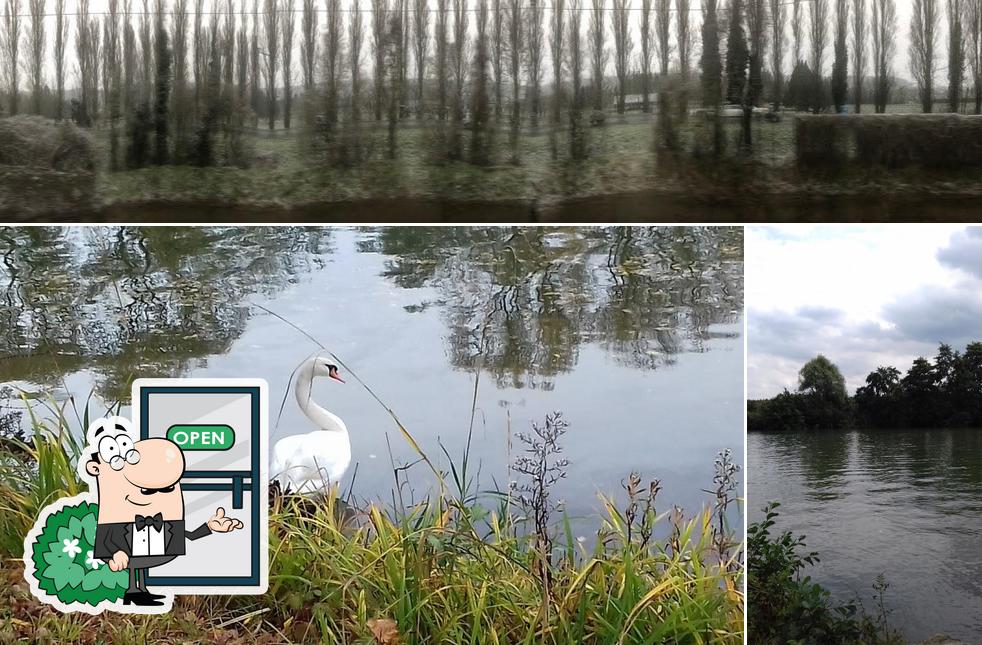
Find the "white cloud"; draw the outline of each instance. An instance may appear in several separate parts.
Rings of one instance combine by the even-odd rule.
[[[982,230],[945,225],[819,226],[754,227],[747,230],[746,272],[748,315],[748,388],[751,398],[770,396],[784,388],[795,388],[798,368],[811,357],[821,352],[839,365],[851,390],[862,384],[866,375],[878,365],[891,364],[905,371],[916,356],[933,356],[939,342],[947,342],[958,348],[972,340],[982,340],[982,266],[977,259]]]

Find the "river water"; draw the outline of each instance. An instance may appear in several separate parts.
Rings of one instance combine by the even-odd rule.
[[[261,377],[269,381],[274,421],[292,370],[318,348],[290,326],[254,305],[263,305],[299,326],[336,353],[399,417],[423,448],[443,468],[450,464],[440,445],[457,461],[465,450],[476,381],[476,411],[470,453],[470,473],[480,489],[503,488],[509,478],[509,437],[512,460],[521,447],[515,436],[552,411],[561,410],[570,427],[562,443],[571,466],[556,490],[572,518],[584,518],[599,511],[598,493],[621,494],[621,482],[633,469],[663,482],[661,509],[673,502],[693,511],[708,501],[716,452],[729,447],[742,462],[743,358],[743,238],[739,228],[606,228],[570,229],[472,228],[95,228],[0,228],[0,383],[33,392],[49,392],[62,403],[72,394],[80,406],[91,391],[96,412],[118,399],[128,415],[128,383],[140,376]],[[353,467],[343,482],[361,496],[391,499],[394,467],[416,458],[383,408],[347,373],[347,384],[316,380],[312,398],[344,419],[351,435]],[[290,393],[272,438],[314,430]],[[421,465],[409,470],[417,495],[431,485]]]
[[[781,501],[777,529],[804,535],[808,551],[817,551],[822,562],[806,573],[831,590],[838,600],[862,599],[868,611],[873,609],[873,584],[881,573],[889,585],[884,598],[892,626],[900,628],[909,640],[920,641],[942,632],[969,642],[982,642],[982,429],[948,430],[939,429],[866,432],[764,434],[750,433],[748,439],[750,522],[761,518],[760,508],[769,501]]]

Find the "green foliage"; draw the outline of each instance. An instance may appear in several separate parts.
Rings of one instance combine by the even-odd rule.
[[[381,621],[408,642],[597,643],[743,643],[742,550],[732,535],[718,535],[714,527],[723,525],[710,506],[688,518],[680,511],[656,513],[657,480],[645,485],[632,473],[626,504],[603,497],[606,512],[589,547],[573,536],[567,517],[562,519],[553,557],[546,558],[518,500],[503,492],[479,493],[472,488],[466,460],[453,465],[437,493],[418,499],[408,508],[371,504],[359,512],[342,512],[336,490],[316,503],[292,496],[273,496],[270,511],[270,592],[260,597],[211,597],[187,599],[181,610],[150,623],[140,616],[112,616],[107,624],[88,624],[120,643],[152,626],[156,633],[174,633],[174,640],[186,641],[201,618],[261,611],[265,625],[297,642],[370,642]],[[0,555],[11,557],[36,514],[36,500],[76,493],[78,484],[73,467],[78,449],[49,432],[39,432],[31,454],[42,477],[14,478],[10,472],[0,472],[0,517],[11,518],[0,526]],[[59,513],[40,556],[51,569],[49,587],[71,599],[70,590],[101,581],[100,592],[108,598],[121,589],[115,576],[89,580],[83,565],[91,542],[93,504]],[[68,633],[73,618],[44,614],[25,618],[44,622],[48,633]],[[56,548],[78,538],[82,553],[69,560]],[[734,473],[721,456],[727,478]],[[720,556],[720,543],[733,550]]]
[[[982,343],[976,342],[967,345],[964,353],[959,353],[946,344],[941,345],[933,362],[922,357],[916,358],[902,379],[898,369],[880,367],[869,375],[864,386],[858,389],[855,397],[857,417],[862,426],[880,428],[979,427],[982,423]]]
[[[79,603],[95,606],[104,600],[115,601],[121,598],[128,584],[128,571],[111,572],[107,564],[93,557],[96,530],[98,505],[84,502],[77,505],[65,507],[49,516],[40,534],[32,546],[32,560],[35,568],[34,575],[41,590],[66,604]]]
[[[982,427],[982,342],[968,343],[964,352],[954,351],[948,344],[941,344],[933,362],[922,357],[915,359],[905,375],[894,366],[880,366],[870,373],[851,399],[846,393],[844,379],[835,365],[821,355],[810,361],[800,370],[798,393],[785,391],[771,399],[748,401],[748,429],[760,431],[785,431],[838,429],[856,426],[863,428],[917,428]]]
[[[777,535],[772,534],[780,504],[772,503],[763,508],[764,520],[748,525],[748,641],[764,645],[791,643],[822,645],[853,644],[893,644],[902,642],[898,633],[889,628],[882,598],[887,586],[881,575],[874,585],[880,610],[876,617],[868,616],[857,603],[834,604],[828,591],[802,573],[806,567],[819,563],[818,553],[804,551],[804,536],[796,537],[787,531]]]

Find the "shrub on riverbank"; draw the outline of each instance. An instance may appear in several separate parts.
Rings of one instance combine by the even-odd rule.
[[[26,584],[17,580],[21,542],[40,508],[59,497],[80,492],[74,465],[80,451],[61,412],[53,425],[34,420],[34,437],[18,446],[27,459],[7,451],[0,461],[0,547],[11,584],[0,586],[0,640],[36,639],[73,640],[83,634],[111,642],[154,642],[220,640],[224,642],[408,642],[535,642],[540,643],[743,642],[742,552],[726,522],[726,507],[732,500],[734,470],[726,454],[719,459],[714,504],[689,519],[676,512],[656,514],[657,480],[646,485],[634,474],[625,485],[627,503],[604,497],[605,514],[592,547],[574,537],[568,521],[546,527],[555,548],[543,549],[542,527],[530,527],[538,510],[550,507],[533,483],[493,495],[473,492],[465,462],[455,465],[436,493],[405,508],[386,508],[375,502],[352,514],[339,512],[336,493],[314,504],[288,495],[272,497],[270,513],[270,590],[262,597],[180,597],[166,617],[60,615],[27,596]],[[541,457],[560,469],[566,466],[546,452]],[[554,416],[538,432],[558,427]]]
[[[0,119],[0,165],[29,166],[67,172],[95,170],[96,154],[91,136],[68,122],[59,123],[42,117],[22,115]]]
[[[820,561],[816,552],[805,552],[804,536],[795,537],[788,530],[779,535],[772,535],[779,503],[772,503],[763,508],[765,519],[749,525],[747,537],[748,557],[748,642],[764,645],[792,643],[823,645],[853,644],[890,645],[903,643],[900,635],[889,627],[882,597],[887,587],[881,576],[873,585],[877,593],[878,615],[871,616],[857,603],[834,604],[830,593],[803,573],[805,568]]]

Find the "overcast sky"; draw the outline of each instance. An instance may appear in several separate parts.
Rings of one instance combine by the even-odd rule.
[[[912,76],[908,69],[909,29],[913,0],[895,0],[897,11],[896,49],[893,65],[893,74],[908,79]],[[938,40],[938,83],[946,86],[947,42],[947,22],[942,15]],[[630,23],[634,45],[632,55],[632,67],[638,67],[640,23],[639,11],[642,0],[631,0],[628,5],[632,7]],[[693,63],[697,65],[701,48],[699,29],[702,21],[701,0],[690,0],[694,43]],[[366,31],[363,55],[363,66],[366,70],[370,68],[369,42],[368,31],[371,27],[370,0],[360,0],[361,7],[365,14],[362,22]],[[74,86],[76,75],[74,40],[76,24],[73,16],[70,21],[70,43],[67,57],[70,62],[68,66],[68,86]],[[53,74],[54,17],[47,20],[49,64],[47,74]],[[790,73],[791,0],[785,0],[788,5],[787,43],[785,47],[785,73]],[[808,14],[811,0],[803,0],[802,9],[805,39],[804,54],[808,56],[807,35],[809,31]],[[830,74],[833,55],[832,47],[833,29],[830,14],[829,43],[825,57],[825,73]],[[608,74],[613,74],[613,39],[610,33],[611,19],[608,13],[606,24],[608,34],[607,47],[612,51],[608,58]],[[101,15],[108,8],[108,0],[90,0],[90,12]],[[302,7],[302,0],[280,0],[280,6],[289,6],[298,12]],[[547,33],[550,25],[549,15],[553,0],[545,0],[546,16],[543,26]],[[550,69],[548,39],[543,46],[544,52],[543,69]],[[78,5],[78,0],[65,0],[66,12],[74,14]],[[585,15],[581,25],[585,45],[590,21]],[[134,13],[142,11],[143,0],[131,0]],[[45,0],[47,13],[54,14],[55,0]],[[469,21],[469,31],[474,35],[476,21],[472,15]],[[299,13],[296,19],[297,52],[299,52]],[[21,0],[21,14],[28,14],[27,0]],[[326,0],[316,0],[317,7],[322,11],[326,9]],[[351,8],[354,0],[342,0],[342,7]],[[215,0],[204,0],[204,7],[209,8],[216,4]],[[325,18],[323,12],[319,16],[319,27],[323,30]],[[468,7],[474,10],[478,0],[467,0]],[[193,11],[196,0],[187,0],[188,10]],[[233,6],[237,8],[243,7],[243,0],[233,0]],[[174,0],[164,0],[168,9],[173,9]],[[294,62],[295,72],[299,79],[300,71],[299,62]],[[677,64],[677,51],[673,48],[673,66]],[[253,4],[252,0],[247,0],[245,5],[250,12]],[[835,1],[829,0],[830,12],[834,11]],[[432,10],[436,7],[436,0],[428,0]],[[604,5],[609,9],[612,5],[611,0],[604,0]],[[675,42],[674,15],[671,40]],[[430,25],[431,31],[436,19],[431,15]],[[27,29],[27,19],[22,22],[22,31]],[[584,0],[580,6],[587,7],[592,5]],[[218,5],[225,6],[224,0],[219,0]],[[871,71],[871,63],[867,62],[867,69]],[[155,0],[150,0],[149,4],[152,8]],[[121,8],[126,0],[120,0]],[[584,77],[590,73],[584,70]],[[300,60],[297,53],[295,61]],[[261,8],[265,2],[259,2]]]
[[[960,350],[969,342],[982,340],[982,227],[939,225],[750,227],[746,232],[746,300],[748,308],[748,392],[751,399],[766,397],[797,386],[797,371],[808,360],[821,352],[838,365],[845,376],[850,393],[865,382],[866,375],[880,365],[894,365],[904,374],[916,356],[933,357],[940,341]]]

